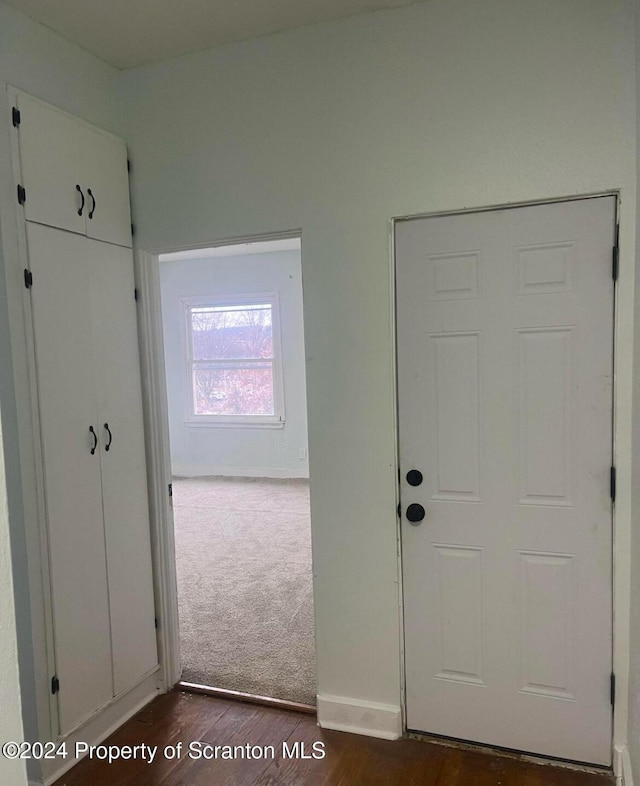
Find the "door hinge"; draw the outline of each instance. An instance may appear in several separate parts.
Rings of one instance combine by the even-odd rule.
[[[130,172],[131,170],[131,163],[130,159],[127,159],[127,171]]]
[[[168,494],[169,498],[172,498],[173,494],[173,488],[172,483],[169,483],[168,486]]]
[[[16,107],[12,107],[12,121],[13,127],[18,127],[21,122],[21,115],[20,110]]]
[[[133,223],[131,225],[131,234],[132,236],[135,235],[135,227]]]
[[[615,695],[616,681],[615,674],[611,672],[610,679],[610,701],[612,706],[616,705],[615,704]]]
[[[22,205],[26,202],[26,191],[25,189],[22,185],[18,184],[17,189],[17,195],[18,203]]]
[[[53,676],[51,680],[51,693],[54,695],[58,693],[60,689],[60,685],[59,680],[57,676]]]
[[[134,297],[135,301],[138,301],[139,299],[139,292],[137,288],[134,288]]]
[[[155,627],[157,630],[159,626],[159,622],[157,617],[155,617],[154,622]]]
[[[401,505],[402,504],[398,503],[397,510],[397,516],[400,517],[401,517],[402,513],[401,512]]]
[[[612,466],[610,469],[610,495],[613,502],[615,502],[616,496],[616,467]]]
[[[615,245],[612,250],[612,277],[614,281],[618,281],[619,267],[619,246]]]
[[[30,289],[33,285],[33,277],[32,272],[25,268],[24,271],[24,278],[25,288]]]

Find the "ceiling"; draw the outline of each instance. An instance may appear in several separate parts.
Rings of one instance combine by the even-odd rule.
[[[219,45],[324,21],[342,18],[376,10],[410,5],[420,0],[4,0],[11,6],[73,41],[119,69],[127,68]]]

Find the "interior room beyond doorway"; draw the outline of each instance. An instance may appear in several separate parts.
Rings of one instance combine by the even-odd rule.
[[[315,704],[316,693],[303,324],[300,239],[294,238],[160,255],[160,279],[173,485],[173,503],[182,681],[305,704]]]

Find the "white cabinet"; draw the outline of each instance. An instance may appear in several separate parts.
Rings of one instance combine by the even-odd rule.
[[[60,685],[59,700],[60,733],[64,735],[139,680],[157,665],[153,586],[132,261],[132,251],[28,221],[27,238],[32,284],[31,291],[50,566],[56,670]]]
[[[128,188],[127,153],[124,141],[30,96],[17,92],[15,100],[14,120],[19,138],[21,181],[19,185],[24,189],[24,216],[28,220],[59,228],[123,246],[131,246],[131,223]]]
[[[59,697],[60,731],[64,734],[112,698],[109,598],[101,494],[100,450],[90,453],[94,440],[88,428],[99,429],[93,368],[89,269],[86,258],[86,238],[33,224],[27,227],[31,270],[37,285],[32,290],[32,301],[45,492],[50,574],[53,613],[56,674],[62,687]]]
[[[131,250],[87,239],[87,259],[90,269],[94,372],[96,387],[106,554],[108,571],[113,663],[114,695],[118,695],[132,685],[157,662],[147,485],[132,257]]]
[[[32,275],[25,277],[31,301],[35,387],[34,417],[40,429],[34,440],[40,445],[46,552],[43,556],[50,600],[47,622],[53,641],[54,674],[49,674],[62,737],[68,735],[109,706],[108,725],[117,717],[119,700],[158,668],[150,529],[131,237],[126,147],[124,141],[25,94],[13,90],[14,160],[18,200],[22,205],[28,259],[23,262]]]

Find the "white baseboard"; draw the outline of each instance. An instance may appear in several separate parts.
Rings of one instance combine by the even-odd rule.
[[[336,730],[391,740],[399,739],[403,734],[401,710],[400,706],[376,703],[348,698],[319,694],[317,698],[318,723],[321,728]]]
[[[197,477],[216,476],[239,477],[261,477],[278,479],[299,478],[309,478],[309,473],[308,467],[296,468],[283,468],[275,467],[260,468],[232,467],[209,465],[202,465],[172,464],[172,476],[177,477]]]
[[[614,774],[616,778],[616,786],[634,786],[633,775],[629,750],[626,745],[616,745],[614,752]]]

